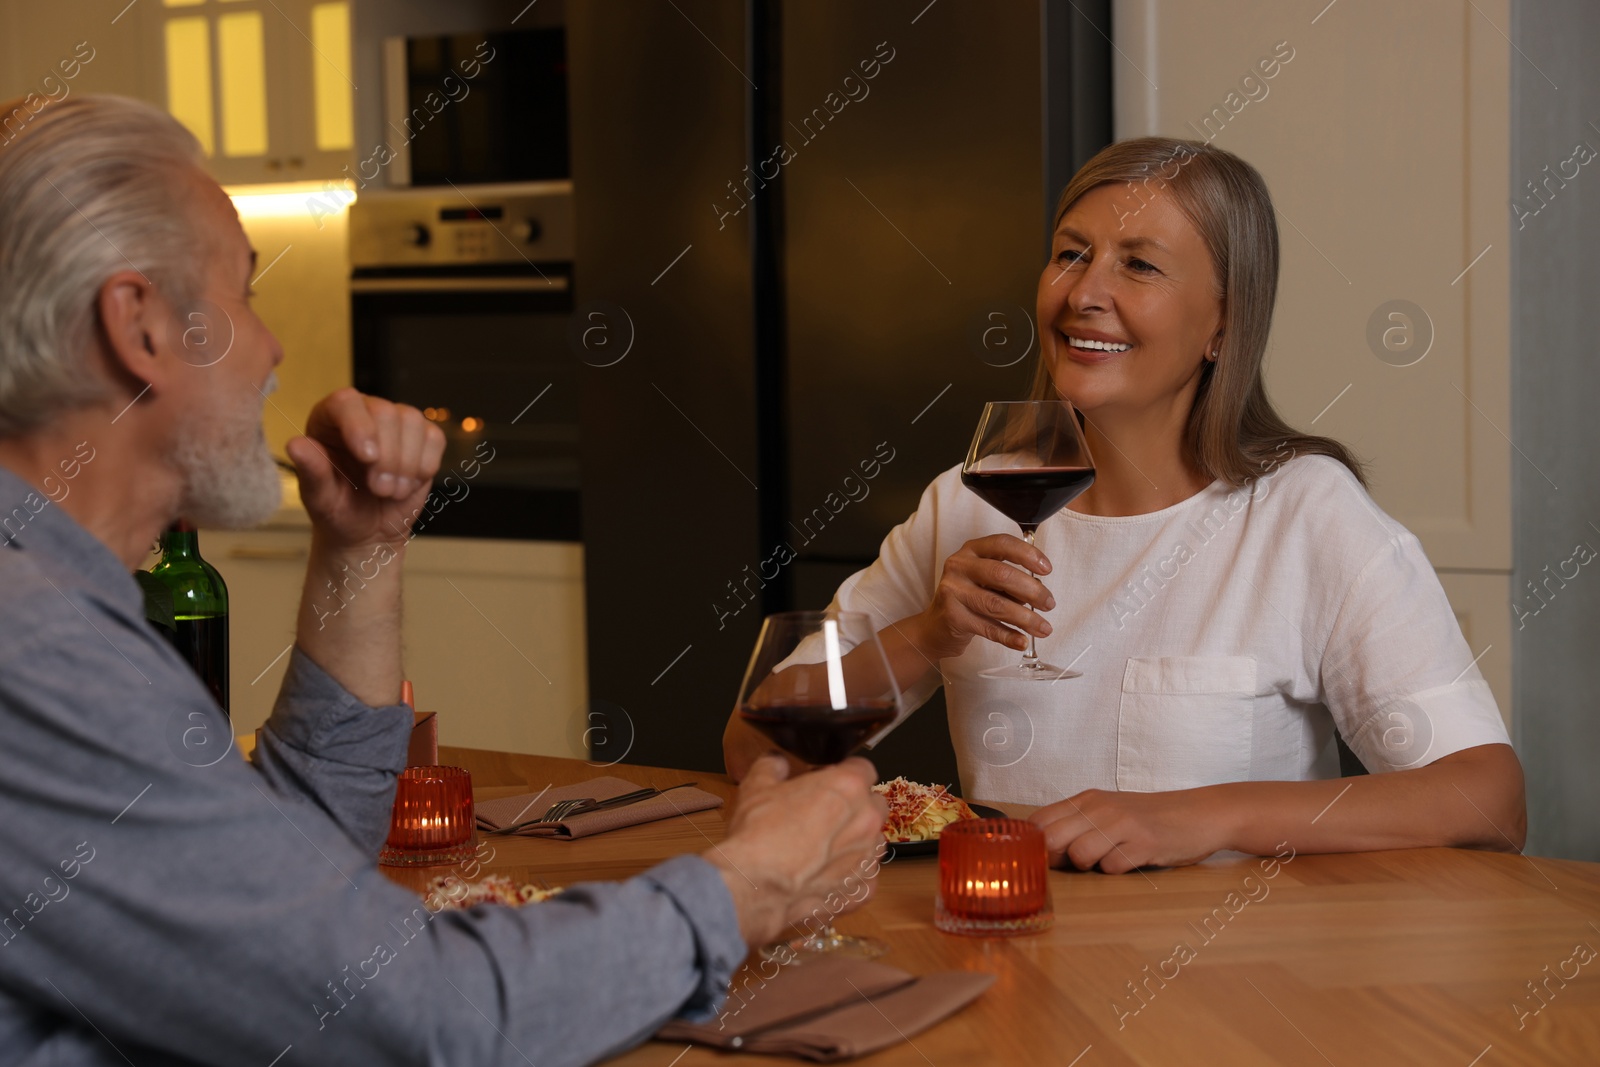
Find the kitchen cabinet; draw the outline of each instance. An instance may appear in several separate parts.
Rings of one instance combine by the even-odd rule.
[[[1513,622],[1506,608],[1508,578],[1498,573],[1462,573],[1440,569],[1438,576],[1472,654],[1477,657],[1477,665],[1490,687],[1508,730],[1512,727],[1512,678]]]
[[[577,543],[423,537],[413,541],[408,550],[404,583],[404,632],[407,673],[416,686],[419,709],[439,712],[440,743],[582,758],[588,757],[583,547]],[[627,647],[620,633],[616,646]]]
[[[408,547],[404,577],[404,662],[422,710],[439,712],[441,743],[558,756],[587,757],[584,732],[587,727],[582,547],[572,543],[419,538]],[[253,531],[202,531],[201,551],[228,583],[230,606],[231,719],[236,734],[251,734],[269,716],[289,660],[310,538],[303,512],[287,508],[268,526]]]
[[[149,6],[142,16],[149,54],[162,57],[163,83],[162,101],[196,136],[207,151],[211,173],[224,185],[340,178],[352,159],[355,86],[351,79],[350,0],[168,0],[161,6]]]
[[[140,5],[118,18],[128,0],[86,0],[82,2],[49,4],[12,2],[0,4],[0,100],[10,100],[30,93],[59,102],[84,93],[115,93],[160,103],[151,87],[155,84],[154,64],[146,53],[143,23],[135,16]]]
[[[108,92],[144,99],[168,109],[193,131],[206,150],[210,172],[224,185],[342,179],[354,156],[354,94],[351,54],[352,0],[167,0],[151,4],[96,0],[84,4],[6,5],[0,8],[0,100],[30,92],[61,99],[80,92]]]
[[[1369,461],[1373,500],[1421,539],[1503,713],[1512,718],[1512,542],[1510,183],[1512,56],[1500,27],[1511,24],[1508,0],[1447,0],[1393,7],[1382,20],[1348,18],[1348,8],[1316,5],[1325,17],[1239,0],[1199,6],[1168,0],[1117,0],[1116,135],[1203,137],[1253,163],[1264,175],[1279,210],[1282,270],[1266,371],[1268,392],[1291,425],[1337,438]],[[1523,477],[1542,486],[1541,473],[1524,464]]]

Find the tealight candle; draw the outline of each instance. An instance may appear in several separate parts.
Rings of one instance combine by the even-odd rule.
[[[380,864],[391,866],[422,866],[458,863],[473,855],[474,810],[469,772],[462,768],[441,766],[407,767],[398,778],[388,837],[379,857]]]
[[[1047,858],[1043,830],[1028,822],[1015,819],[982,819],[957,822],[944,828],[939,843],[939,888],[936,900],[935,925],[946,932],[980,936],[999,936],[1040,932],[1054,922],[1047,880]]]

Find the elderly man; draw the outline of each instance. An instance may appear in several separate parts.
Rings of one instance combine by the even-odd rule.
[[[314,530],[298,636],[282,691],[252,761],[193,757],[194,729],[222,739],[230,727],[197,678],[145,620],[133,570],[159,531],[179,515],[206,526],[239,527],[264,520],[278,504],[277,476],[260,425],[282,350],[248,303],[255,258],[228,199],[198,166],[196,142],[162,111],[119,97],[78,97],[50,106],[0,152],[0,858],[0,1060],[35,1063],[568,1064],[590,1061],[638,1042],[671,1016],[708,1017],[750,945],[774,938],[876,862],[883,810],[870,793],[871,766],[860,760],[786,781],[783,761],[771,758],[747,779],[726,841],[701,856],[680,856],[626,883],[580,886],[541,906],[429,913],[374,866],[410,729],[400,690],[400,565],[388,566],[326,627],[313,616],[316,591],[379,548],[404,555],[403,522],[423,501],[443,448],[442,435],[415,410],[343,390],[321,402],[289,449]],[[195,310],[233,325],[225,356],[191,343]]]

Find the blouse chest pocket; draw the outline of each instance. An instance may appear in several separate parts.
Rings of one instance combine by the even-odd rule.
[[[1151,657],[1128,659],[1122,685],[1117,744],[1117,785],[1125,791],[1157,791],[1183,789],[1247,779],[1251,763],[1256,663],[1254,657]]]

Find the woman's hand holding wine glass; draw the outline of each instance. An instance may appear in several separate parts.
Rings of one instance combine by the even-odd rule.
[[[1089,488],[1094,483],[1095,469],[1076,411],[1067,400],[988,402],[980,420],[960,476],[964,485],[1022,529],[1027,547],[1033,548],[1037,527]],[[1008,680],[1052,681],[1079,676],[1081,672],[1040,661],[1034,642],[1041,628],[1029,624],[1022,663],[980,671],[984,677]],[[998,593],[986,604],[998,613],[1010,610]],[[1019,624],[1032,622],[1029,610]],[[1035,568],[1029,563],[1024,563],[1032,578]],[[1046,597],[1051,595],[1039,584]]]
[[[1053,631],[1050,624],[1039,612],[1055,608],[1055,598],[1036,575],[1049,575],[1052,566],[1046,556],[1021,538],[1008,534],[996,534],[970,540],[948,558],[928,609],[909,622],[917,634],[915,642],[927,658],[935,660],[961,655],[976,636],[1025,652],[1028,634],[1046,638]]]
[[[963,484],[1021,528],[1024,537],[996,533],[968,541],[947,559],[928,609],[897,624],[889,640],[893,662],[908,663],[900,642],[909,643],[926,662],[962,655],[977,636],[1025,653],[1021,664],[981,671],[985,677],[1013,680],[1056,680],[1078,676],[1080,672],[1039,662],[1033,640],[1051,635],[1053,627],[1039,612],[1055,608],[1056,599],[1039,577],[1051,573],[1051,562],[1033,545],[1036,528],[1092,485],[1096,471],[1075,412],[1068,401],[992,402],[986,406],[961,472]]]

